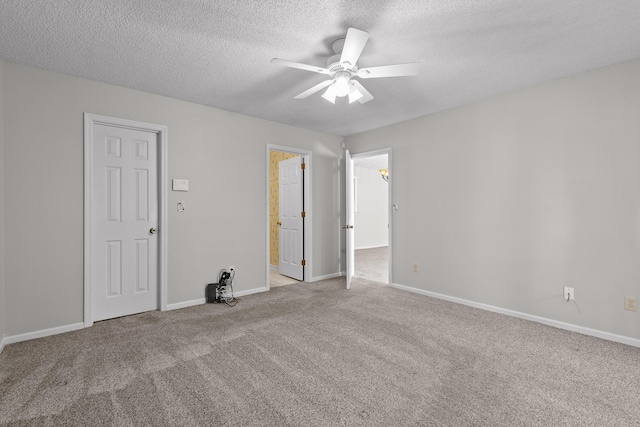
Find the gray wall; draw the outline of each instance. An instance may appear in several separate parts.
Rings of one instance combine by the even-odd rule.
[[[265,287],[266,272],[266,144],[275,144],[311,150],[313,154],[313,244],[312,277],[339,273],[340,262],[340,159],[342,138],[296,128],[185,102],[5,62],[4,71],[5,174],[6,258],[6,336],[83,322],[83,113],[88,112],[169,126],[169,178],[190,179],[189,193],[169,192],[168,304],[204,298],[204,285],[214,282],[220,269],[234,264],[237,273],[233,289],[240,291]],[[176,201],[186,201],[187,211],[179,215],[176,209]]]
[[[357,210],[354,215],[354,248],[358,249],[387,246],[388,242],[388,183],[382,179],[379,170],[354,166],[354,175],[357,179]]]
[[[4,173],[5,169],[4,160],[4,119],[3,110],[4,104],[3,100],[4,74],[4,61],[0,59],[0,344],[5,336],[5,247],[5,237],[4,233],[5,225],[4,202]]]
[[[393,217],[393,283],[637,339],[640,335],[640,313],[623,310],[623,296],[640,294],[640,78],[640,60],[634,60],[491,99],[346,138],[347,148],[356,153],[392,146],[393,152],[393,193],[400,210]],[[562,288],[567,285],[575,288],[575,304],[562,300]],[[413,262],[419,264],[419,273],[412,272]]]

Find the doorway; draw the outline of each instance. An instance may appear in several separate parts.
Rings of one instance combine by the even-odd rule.
[[[85,133],[84,138],[85,160],[85,233],[84,320],[85,326],[90,326],[96,321],[158,309],[166,309],[166,189],[162,183],[166,182],[166,127],[85,113]]]
[[[353,211],[353,256],[347,258],[353,260],[354,266],[350,270],[353,277],[387,284],[391,283],[391,199],[390,166],[391,149],[386,149],[352,155],[353,169],[353,200],[351,204]]]
[[[311,183],[311,152],[294,148],[272,145],[267,145],[267,177],[266,181],[267,207],[267,271],[266,284],[267,288],[289,285],[309,280],[311,268]]]

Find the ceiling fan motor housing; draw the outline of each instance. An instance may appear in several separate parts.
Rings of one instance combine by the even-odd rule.
[[[331,43],[332,48],[335,54],[327,59],[327,68],[331,72],[330,76],[334,77],[338,72],[348,72],[351,77],[357,74],[358,69],[356,65],[348,68],[343,65],[340,61],[346,38],[340,38]]]
[[[331,77],[338,72],[343,71],[348,72],[352,75],[357,74],[358,67],[356,66],[345,68],[340,62],[341,54],[336,55],[332,56],[327,60],[327,69],[329,69]]]

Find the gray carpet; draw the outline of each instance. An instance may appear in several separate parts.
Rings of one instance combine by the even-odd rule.
[[[384,247],[355,250],[354,277],[356,277],[373,281],[388,284],[389,282],[389,251],[387,246]]]
[[[343,279],[311,283],[301,283],[242,298],[234,309],[225,305],[204,305],[164,313],[152,312],[96,323],[93,327],[70,333],[9,345],[0,356],[0,425],[123,425],[312,426],[336,425],[357,426],[638,426],[640,421],[640,349],[397,290],[386,286],[355,279],[351,291],[345,291]]]

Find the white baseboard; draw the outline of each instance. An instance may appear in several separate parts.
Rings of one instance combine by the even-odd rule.
[[[374,249],[388,247],[388,244],[386,244],[384,245],[365,246],[359,247],[354,248],[354,250]]]
[[[84,322],[81,322],[72,324],[58,327],[56,327],[42,330],[21,334],[10,336],[6,336],[2,341],[2,346],[19,342],[40,338],[49,336],[73,331],[85,328]]]
[[[235,296],[233,297],[240,297],[253,294],[264,292],[268,291],[270,289],[266,286],[263,287],[257,288],[256,288],[240,291],[234,291],[233,295]]]
[[[44,337],[82,329],[85,327],[85,323],[82,322],[73,324],[36,331],[27,333],[10,336],[5,336],[0,342],[0,354],[6,345],[15,343]],[[205,298],[198,299],[177,303],[167,305],[167,311],[203,304],[206,302]],[[261,292],[268,291],[266,287],[258,288],[234,292],[234,296],[239,297]]]
[[[193,300],[170,304],[167,305],[166,311],[168,311],[185,308],[198,305],[205,304],[206,302],[206,298],[201,298]],[[260,288],[255,288],[247,290],[237,291],[233,293],[234,297],[240,297],[248,295],[267,291],[268,290],[265,286]]]
[[[188,301],[181,302],[179,303],[167,304],[166,311],[168,311],[185,308],[197,305],[203,304],[207,301],[206,300],[205,298],[198,298],[200,299],[196,299]]]
[[[343,276],[344,274],[345,273],[337,272],[339,273],[334,273],[326,275],[313,277],[310,280],[310,282],[314,282],[331,279]]]
[[[420,289],[393,283],[389,286],[403,290],[435,298],[465,305],[505,315],[535,322],[562,329],[587,335],[640,348],[640,339],[620,335],[576,325],[541,317],[511,310],[485,304]]]

